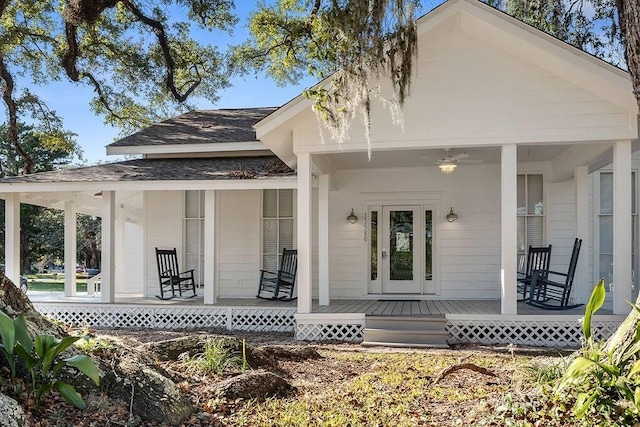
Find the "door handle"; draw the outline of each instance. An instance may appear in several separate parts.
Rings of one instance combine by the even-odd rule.
[[[386,250],[383,250],[381,254],[382,259],[386,259],[387,258],[387,254]]]

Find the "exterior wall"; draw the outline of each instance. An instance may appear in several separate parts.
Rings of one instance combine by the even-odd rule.
[[[217,231],[218,235],[217,264],[218,296],[223,298],[238,297],[255,297],[261,262],[261,190],[246,190],[242,191],[218,191],[218,224]]]
[[[125,255],[125,283],[116,283],[116,293],[134,293],[138,294],[143,292],[144,284],[144,273],[143,269],[144,261],[144,231],[141,225],[127,222],[125,225],[125,243],[124,247]]]
[[[177,248],[179,260],[182,260],[183,248],[183,224],[184,210],[183,201],[184,197],[182,191],[146,191],[144,197],[146,234],[145,232],[146,262],[146,286],[144,292],[144,297],[152,297],[159,293],[158,274],[155,253],[155,248]]]

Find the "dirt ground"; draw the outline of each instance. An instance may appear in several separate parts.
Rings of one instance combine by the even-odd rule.
[[[269,345],[312,346],[321,354],[322,358],[297,361],[278,361],[273,370],[295,387],[295,393],[265,402],[247,401],[218,401],[212,398],[212,386],[219,378],[195,377],[180,386],[196,408],[193,415],[184,425],[216,426],[311,425],[447,426],[470,425],[503,425],[495,415],[497,408],[504,405],[508,395],[523,396],[530,392],[531,384],[523,366],[554,362],[560,355],[557,351],[508,347],[491,347],[469,346],[446,350],[369,347],[346,343],[301,343],[293,339],[290,333],[233,333],[254,347]],[[86,400],[89,406],[86,411],[77,411],[52,393],[45,404],[38,409],[32,406],[27,409],[27,417],[31,426],[101,426],[105,425],[122,426],[147,425],[130,412],[127,402],[114,402],[104,396],[94,396]],[[91,331],[97,336],[105,335],[118,338],[131,346],[139,344],[176,338],[189,334],[212,333],[229,336],[229,331],[157,331],[124,329],[104,330]],[[447,376],[436,384],[436,379],[446,368],[461,363],[475,363],[493,375],[464,369]],[[288,412],[292,414],[281,417],[280,412]]]

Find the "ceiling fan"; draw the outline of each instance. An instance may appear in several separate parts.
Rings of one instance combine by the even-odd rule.
[[[436,163],[439,167],[441,171],[446,174],[450,174],[454,172],[458,164],[478,164],[482,163],[482,160],[467,159],[471,156],[464,152],[456,155],[451,155],[449,148],[444,148],[445,155],[441,158],[436,161]]]

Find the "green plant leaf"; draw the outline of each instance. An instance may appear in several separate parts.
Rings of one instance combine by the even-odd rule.
[[[21,343],[25,350],[28,352],[32,351],[33,343],[30,334],[29,334],[27,325],[24,317],[21,313],[18,317],[13,320],[14,327],[15,331],[15,338],[17,342]]]
[[[567,369],[560,382],[558,386],[558,392],[562,390],[567,386],[573,383],[576,379],[585,375],[587,371],[597,364],[597,363],[591,360],[581,356],[580,356],[575,359]]]
[[[640,372],[640,360],[639,360],[637,361],[636,361],[629,372],[627,376],[630,378],[631,378],[636,375]]]
[[[595,390],[589,393],[581,393],[579,394],[573,409],[575,414],[578,419],[582,418],[586,413],[590,406],[593,402],[598,396],[598,392]]]
[[[75,389],[72,385],[66,383],[61,381],[55,382],[55,387],[65,400],[69,403],[78,408],[83,410],[86,409],[86,404],[79,393]]]
[[[54,340],[53,344],[46,350],[42,358],[43,374],[46,374],[57,356],[71,346],[75,342],[82,338],[81,337],[67,336],[60,340]]]
[[[42,359],[49,348],[55,345],[55,339],[52,335],[40,334],[35,337],[34,344],[36,353],[38,357]]]
[[[93,360],[89,357],[85,355],[77,355],[72,357],[65,360],[66,363],[70,365],[75,367],[82,372],[88,377],[93,380],[96,385],[99,385],[99,372]]]
[[[13,321],[6,313],[0,311],[0,338],[6,350],[7,354],[12,355],[15,343],[15,329]]]
[[[592,334],[591,327],[591,323],[593,315],[597,310],[601,308],[603,304],[605,299],[606,293],[604,285],[604,279],[600,279],[600,281],[596,285],[593,290],[588,303],[586,307],[585,312],[583,323],[583,332],[586,339],[590,339]]]

